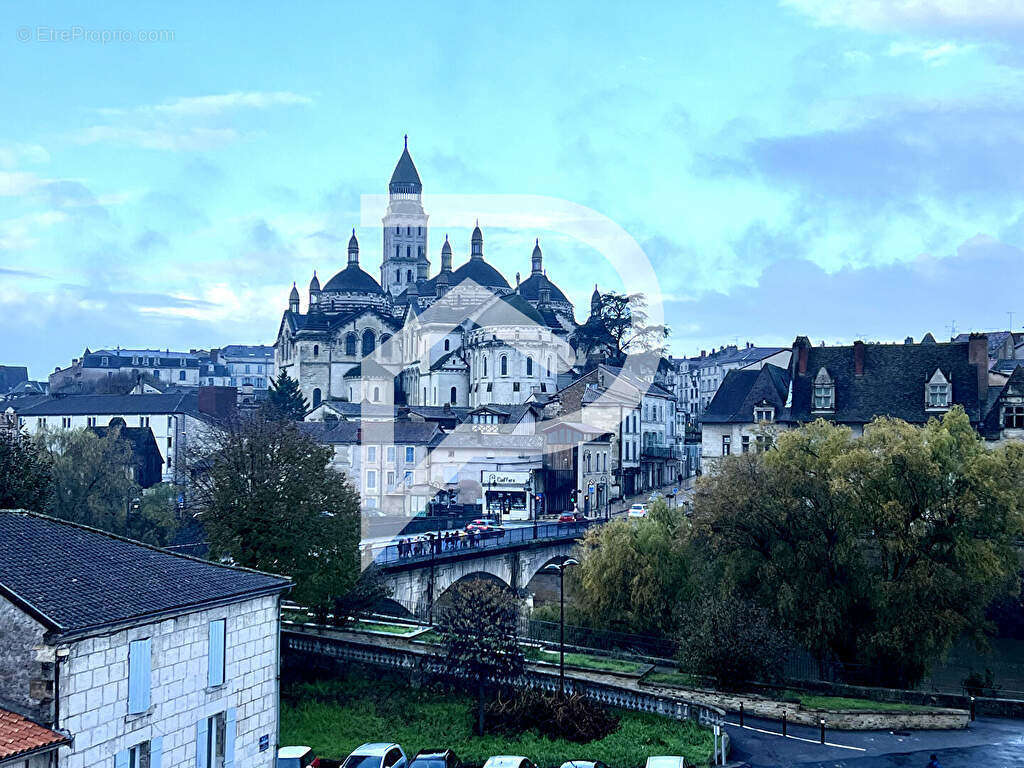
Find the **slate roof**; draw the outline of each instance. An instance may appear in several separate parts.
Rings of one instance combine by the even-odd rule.
[[[378,443],[384,441],[398,445],[405,444],[428,444],[440,430],[436,422],[406,421],[382,422],[338,421],[336,422],[306,422],[301,425],[301,430],[321,442],[331,444]],[[393,425],[393,437],[391,431]]]
[[[981,408],[988,391],[979,391],[979,371],[968,359],[968,343],[933,343],[915,344],[865,344],[864,349],[864,373],[858,377],[854,370],[854,346],[809,347],[806,374],[792,376],[792,398],[789,420],[800,423],[814,420],[819,414],[811,412],[814,379],[823,366],[835,383],[835,412],[828,415],[829,420],[839,423],[864,424],[879,416],[890,416],[914,423],[924,423],[937,414],[925,410],[925,385],[937,368],[952,382],[952,403],[963,406],[972,423],[978,424],[983,416]],[[799,354],[795,347],[790,370],[797,371]]]
[[[37,724],[18,714],[0,708],[0,761],[5,761],[19,756],[24,757],[34,753],[46,752],[71,741],[70,737]]]
[[[992,356],[1004,343],[1013,334],[1009,331],[990,331],[986,333],[987,337],[987,348],[989,356]],[[961,333],[951,340],[956,343],[966,343],[970,337],[971,333]]]
[[[499,271],[481,258],[473,258],[454,270],[450,278],[450,284],[453,286],[466,280],[470,280],[483,287],[494,289],[510,289],[509,284]]]
[[[160,456],[158,445],[150,427],[130,427],[121,425],[118,438],[131,444],[134,457],[140,457],[154,452],[156,456]],[[110,426],[94,426],[87,429],[101,439],[107,436]],[[159,460],[163,465],[162,456]]]
[[[393,172],[389,185],[389,192],[394,193],[419,193],[422,189],[422,184],[416,168],[408,150],[407,143]]]
[[[10,391],[16,386],[28,380],[28,374],[27,367],[23,366],[18,366],[0,365],[0,395]]]
[[[768,364],[759,369],[742,369],[729,371],[702,416],[702,421],[706,423],[754,423],[754,406],[764,401],[774,406],[777,416],[781,415],[785,405],[789,382],[789,375],[787,371],[775,365]]]
[[[552,302],[561,302],[570,303],[564,293],[543,273],[532,273],[529,277],[521,282],[516,290],[528,300],[535,301],[540,301],[540,290],[545,289],[550,290],[550,298]]]
[[[0,510],[0,593],[48,628],[62,635],[76,635],[116,625],[153,621],[158,617],[194,611],[210,605],[284,591],[292,584],[287,578],[191,558],[83,526],[25,511]]]
[[[324,285],[322,292],[326,293],[337,292],[357,292],[373,294],[382,294],[383,290],[377,281],[370,275],[356,264],[350,264],[345,269],[337,273]]]
[[[445,366],[460,367],[467,367],[468,365],[461,353],[457,350],[452,350],[439,357],[430,367],[430,371],[442,370]]]
[[[528,301],[518,294],[508,294],[490,303],[476,318],[474,327],[516,326],[531,325],[546,326],[545,320],[540,314]]]
[[[29,417],[57,415],[124,414],[166,414],[187,413],[200,417],[198,396],[194,390],[189,393],[158,393],[131,395],[106,394],[84,395],[71,395],[59,397],[51,397],[19,410],[19,416]]]

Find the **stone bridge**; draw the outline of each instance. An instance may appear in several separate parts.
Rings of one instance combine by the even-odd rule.
[[[479,577],[496,580],[521,593],[533,578],[545,565],[571,554],[587,527],[586,522],[566,525],[547,524],[535,528],[531,526],[507,530],[504,536],[479,542],[476,546],[436,550],[424,554],[400,555],[396,546],[391,545],[374,551],[374,559],[384,575],[394,601],[407,611],[422,618],[427,617],[438,600],[453,585],[463,579]]]

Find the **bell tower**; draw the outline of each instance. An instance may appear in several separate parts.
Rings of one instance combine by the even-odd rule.
[[[383,253],[380,284],[384,291],[396,296],[406,291],[411,284],[428,278],[430,262],[427,257],[427,227],[428,217],[422,205],[422,184],[408,149],[407,135],[403,152],[395,168],[389,184],[389,204],[383,220]]]

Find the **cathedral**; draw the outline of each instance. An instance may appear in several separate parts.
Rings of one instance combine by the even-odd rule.
[[[529,275],[524,281],[517,272],[514,286],[485,259],[483,233],[478,223],[472,233],[468,258],[456,268],[453,264],[453,246],[446,235],[440,249],[440,269],[432,276],[429,257],[428,216],[422,204],[422,182],[411,156],[407,141],[389,182],[388,208],[382,220],[383,241],[378,280],[360,266],[360,247],[354,230],[347,246],[347,265],[322,285],[314,272],[308,291],[306,311],[302,313],[299,290],[293,285],[274,346],[276,367],[298,381],[303,394],[314,409],[329,401],[428,406],[474,407],[492,404],[513,405],[556,391],[557,375],[586,362],[587,351],[579,349],[573,303],[547,276],[538,239],[533,243]],[[595,285],[592,309],[598,296]]]

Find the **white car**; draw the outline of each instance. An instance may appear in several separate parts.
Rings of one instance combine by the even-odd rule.
[[[647,759],[645,768],[686,768],[687,764],[685,758],[681,756],[650,756]]]
[[[346,759],[341,768],[406,768],[407,758],[400,745],[393,743],[366,743],[354,750]]]
[[[319,765],[319,760],[314,754],[309,746],[286,746],[279,748],[276,768],[317,768]]]
[[[630,507],[627,513],[627,518],[643,518],[647,516],[648,509],[646,505],[641,503],[636,503]]]
[[[525,757],[519,756],[492,756],[484,763],[483,768],[538,768],[532,761]]]

